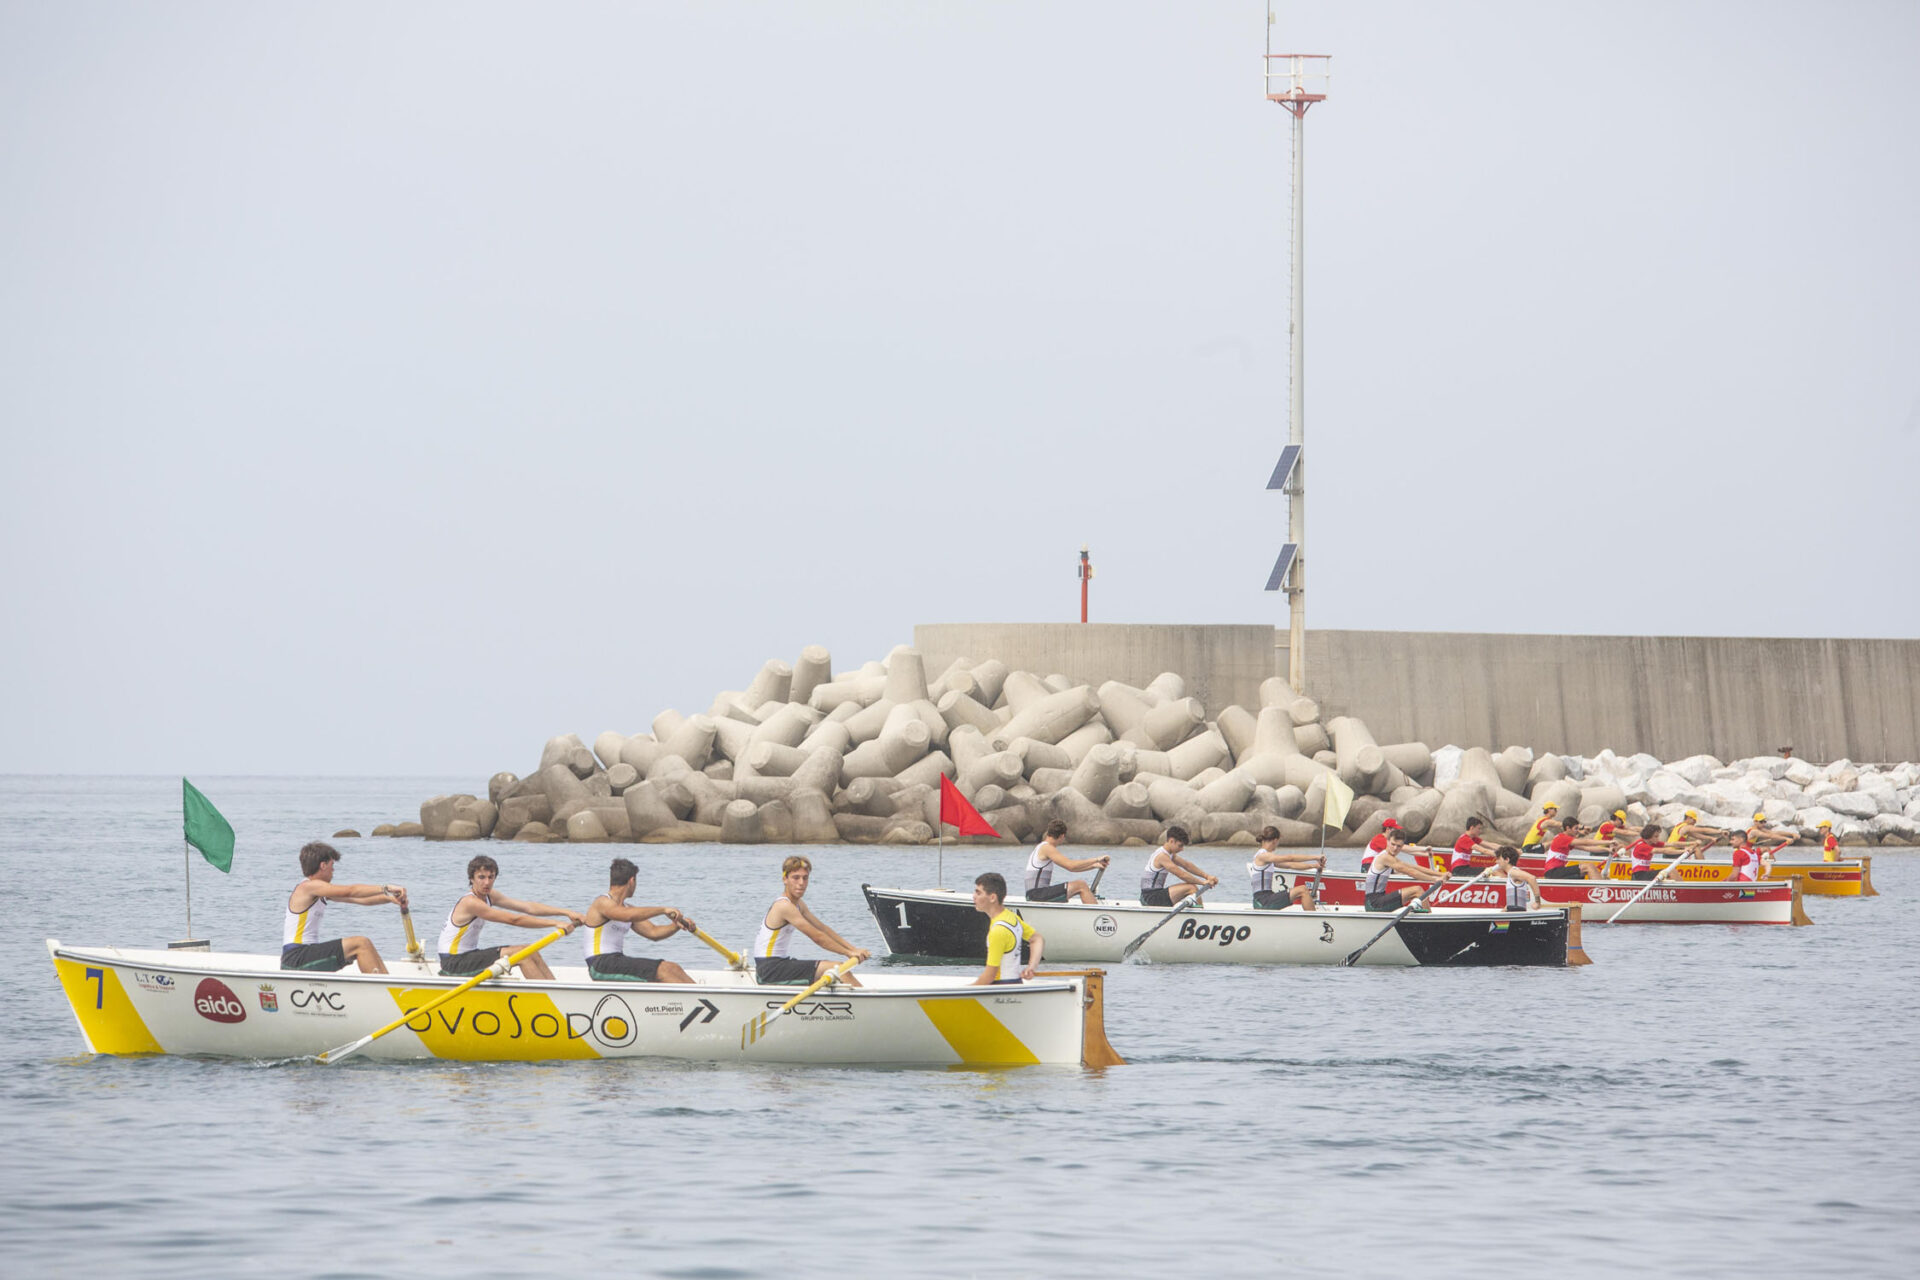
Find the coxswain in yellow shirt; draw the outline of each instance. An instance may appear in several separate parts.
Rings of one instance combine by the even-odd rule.
[[[1545,841],[1559,825],[1557,817],[1557,803],[1547,802],[1542,805],[1542,814],[1529,828],[1521,844],[1522,851],[1528,853],[1538,853],[1543,849]]]
[[[997,873],[989,872],[977,877],[973,894],[974,908],[989,918],[987,934],[987,964],[973,985],[1016,983],[1032,978],[1042,957],[1044,944],[1042,936],[1019,915],[1005,907],[1006,887],[1004,878]],[[1021,945],[1028,943],[1028,961],[1021,964]]]
[[[1839,860],[1839,841],[1833,830],[1832,820],[1822,820],[1818,825],[1821,836],[1823,860],[1827,862],[1835,862]]]

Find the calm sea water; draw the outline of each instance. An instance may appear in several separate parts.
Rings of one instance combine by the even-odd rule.
[[[1920,859],[1880,850],[1874,900],[1810,899],[1813,928],[1627,927],[1589,932],[1590,968],[1555,971],[1121,967],[1108,981],[1108,1034],[1130,1065],[1104,1072],[807,1070],[675,1064],[249,1066],[224,1061],[84,1058],[41,940],[154,945],[184,934],[178,779],[0,778],[0,872],[14,895],[0,923],[12,1014],[0,1061],[0,1268],[7,1276],[500,1276],[634,1273],[676,1277],[845,1276],[1402,1275],[1909,1275],[1920,1238],[1920,1052],[1912,916]],[[195,930],[222,948],[274,950],[300,842],[413,815],[421,798],[471,780],[195,778],[235,824],[240,844],[230,877],[195,863]],[[620,852],[642,863],[642,898],[684,906],[715,934],[744,944],[777,889],[780,848],[495,846],[505,892],[584,906]],[[880,949],[857,886],[932,882],[933,851],[817,848],[811,903],[846,936]],[[458,890],[473,846],[343,840],[343,880],[406,882],[428,938]],[[1017,852],[948,853],[946,883],[1019,867]],[[402,950],[393,911],[341,909],[331,918]],[[1242,853],[1201,849],[1201,865],[1238,875]],[[704,948],[676,939],[669,954],[704,965]],[[1113,877],[1130,879],[1141,851],[1125,852]]]

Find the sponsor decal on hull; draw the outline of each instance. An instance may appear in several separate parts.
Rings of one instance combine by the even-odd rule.
[[[1203,923],[1190,916],[1184,920],[1177,935],[1178,939],[1211,940],[1225,948],[1236,942],[1245,942],[1251,935],[1252,929],[1246,925],[1235,926],[1231,923],[1213,924]]]
[[[263,983],[258,985],[257,993],[259,1005],[262,1011],[271,1013],[278,1011],[278,997],[274,985],[269,983]]]
[[[342,1018],[346,1016],[345,996],[334,990],[297,987],[293,987],[289,993],[289,1005],[296,1014],[311,1016]]]
[[[193,1006],[198,1014],[206,1020],[226,1024],[235,1024],[245,1021],[247,1016],[246,1009],[232,990],[217,978],[207,977],[200,982],[194,993]]]
[[[133,973],[136,983],[141,989],[158,994],[171,994],[178,989],[175,979],[170,975],[136,969]]]
[[[1114,917],[1108,914],[1102,914],[1097,916],[1093,924],[1094,933],[1101,938],[1112,938],[1117,931],[1117,923]]]

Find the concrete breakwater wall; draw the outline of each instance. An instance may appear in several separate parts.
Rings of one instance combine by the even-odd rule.
[[[1672,760],[1703,753],[1726,760],[1770,754],[1787,745],[1802,759],[1888,762],[1920,759],[1920,640],[1556,636],[1326,630],[1308,632],[1308,687],[1328,715],[1353,715],[1391,736],[1437,743],[1528,743],[1536,750],[1590,756],[1605,750]],[[1012,664],[1087,681],[1144,681],[1160,670],[1180,670],[1210,711],[1231,704],[1252,705],[1261,681],[1286,669],[1285,633],[1261,626],[1168,626],[1117,624],[934,624],[915,628],[915,642],[933,667],[961,654],[993,652]]]
[[[1829,822],[1850,843],[1905,842],[1920,834],[1920,766],[1875,767],[1766,757],[1726,762],[1700,753],[1667,765],[1651,755],[1577,755],[1379,740],[1358,716],[1330,716],[1275,675],[1260,681],[1249,700],[1210,711],[1181,673],[1165,669],[1140,683],[1019,669],[999,658],[952,657],[931,680],[921,650],[905,646],[851,671],[835,672],[825,648],[804,649],[796,663],[769,660],[744,690],[724,691],[703,714],[664,710],[643,731],[554,736],[529,774],[496,773],[480,793],[433,797],[421,805],[419,822],[376,828],[373,834],[451,839],[925,843],[935,837],[941,781],[948,778],[1008,840],[1031,841],[1052,821],[1064,822],[1073,843],[1103,846],[1155,843],[1170,824],[1185,827],[1194,843],[1249,843],[1268,825],[1294,846],[1318,842],[1329,793],[1348,787],[1358,796],[1329,843],[1369,838],[1392,817],[1418,838],[1452,841],[1473,816],[1514,840],[1550,806],[1590,824],[1622,809],[1631,824],[1673,825],[1690,806],[1717,828],[1763,825],[1804,835]]]

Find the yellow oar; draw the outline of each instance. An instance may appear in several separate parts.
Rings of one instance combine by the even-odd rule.
[[[565,934],[561,929],[551,933],[510,956],[499,958],[490,966],[458,986],[373,1032],[351,1043],[320,1054],[317,1061],[326,1064],[335,1064],[356,1053],[367,1045],[417,1017],[427,1014],[483,982],[505,973]]]
[[[737,970],[744,969],[746,965],[745,958],[739,953],[733,951],[698,927],[694,927],[692,931],[697,938],[711,947],[727,959],[730,968]]]
[[[406,950],[410,959],[425,965],[425,957],[421,946],[417,939],[408,906],[401,904],[400,909],[406,940]]]
[[[801,1002],[848,972],[861,962],[858,958],[852,958],[833,969],[804,989],[771,1014],[762,1011],[742,1026],[741,1041],[743,1049],[755,1043],[766,1035],[774,1021],[794,1008]]]

